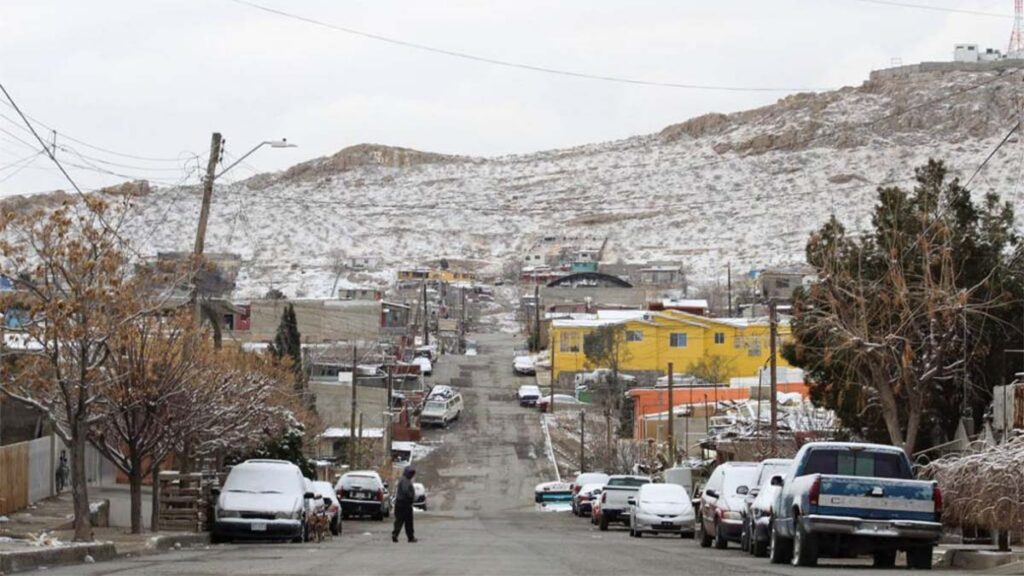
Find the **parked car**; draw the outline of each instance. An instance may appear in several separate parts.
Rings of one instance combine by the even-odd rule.
[[[583,486],[589,484],[594,484],[603,485],[609,480],[609,475],[599,472],[591,472],[589,473],[582,473],[577,476],[574,481],[570,484],[573,495],[572,508],[574,514],[579,515],[577,511],[578,505],[578,496]]]
[[[420,422],[421,426],[436,426],[447,427],[450,423],[459,419],[463,408],[463,400],[460,393],[455,393],[452,397],[446,397],[430,395],[425,403],[420,415]]]
[[[531,375],[535,375],[536,373],[535,359],[531,356],[527,355],[519,355],[514,357],[513,362],[513,370],[516,375],[526,376]]]
[[[762,555],[767,551],[768,533],[768,515],[763,513],[767,510],[761,510],[758,516],[761,520],[761,532],[757,531],[753,506],[761,492],[765,491],[777,493],[777,490],[771,490],[770,480],[773,476],[785,473],[792,461],[791,459],[767,459],[758,464],[757,469],[756,479],[749,492],[744,499],[744,506],[742,511],[743,521],[743,529],[740,543],[743,550],[758,555]],[[766,500],[762,502],[768,504],[769,510],[773,500]]]
[[[330,518],[330,530],[332,534],[336,536],[341,534],[342,529],[341,506],[333,487],[329,482],[321,481],[313,481],[313,491],[316,499],[324,503],[326,511]],[[324,499],[330,500],[329,506]]]
[[[574,497],[574,512],[577,516],[584,517],[591,517],[594,503],[599,499],[604,487],[604,483],[593,483],[591,484],[585,484]]]
[[[570,484],[559,481],[539,483],[535,487],[535,503],[545,504],[543,503],[567,502],[571,501],[572,493]]]
[[[422,483],[416,482],[414,484],[415,498],[413,506],[422,510],[427,510],[427,498],[428,494],[426,488]]]
[[[680,485],[686,490],[688,494],[694,494],[693,472],[692,468],[684,467],[674,467],[664,471],[664,483]]]
[[[425,376],[432,376],[432,361],[427,357],[423,356],[419,356],[412,359],[412,364],[419,367],[421,374]]]
[[[640,487],[651,482],[650,478],[645,476],[621,475],[614,475],[609,478],[601,494],[601,512],[599,522],[600,530],[606,531],[611,523],[615,522],[629,525],[630,517],[630,506],[629,499],[636,495]]]
[[[563,394],[554,394],[554,400],[557,410],[559,406],[584,407],[590,404],[577,400],[574,396]],[[553,395],[549,394],[537,400],[536,405],[540,412],[546,413],[547,411]]]
[[[519,405],[525,407],[534,407],[542,395],[538,386],[534,385],[524,385],[519,387],[517,394]]]
[[[290,462],[278,460],[248,460],[231,468],[222,488],[214,492],[217,498],[214,508],[214,524],[211,536],[213,543],[239,539],[288,539],[298,543],[308,539],[307,517],[309,510],[309,501],[315,494],[306,490],[306,481],[298,467]]]
[[[629,523],[631,536],[640,538],[645,533],[669,534],[692,538],[695,530],[695,515],[690,496],[682,486],[675,484],[652,484],[641,485],[635,497],[628,499],[631,506]]]
[[[794,459],[786,478],[774,477],[772,483],[782,488],[772,517],[769,554],[773,563],[791,562],[800,566],[814,566],[819,556],[873,555],[874,567],[893,567],[899,550],[906,552],[908,568],[931,569],[933,549],[941,536],[942,496],[936,482],[915,480],[909,460],[903,450],[892,446],[856,443],[819,442],[804,445]]]
[[[335,490],[337,497],[340,502],[343,519],[355,516],[369,516],[379,521],[390,515],[390,499],[387,485],[376,471],[353,471],[345,474],[340,478],[335,486]]]
[[[718,466],[712,473],[704,487],[699,506],[697,522],[697,538],[702,547],[709,547],[713,543],[717,549],[726,549],[729,541],[740,542],[743,524],[742,515],[744,500],[756,480],[757,464],[750,462],[728,462]]]

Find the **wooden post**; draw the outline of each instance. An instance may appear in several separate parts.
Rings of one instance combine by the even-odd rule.
[[[676,462],[676,450],[674,430],[674,386],[673,363],[669,362],[667,367],[668,383],[668,415],[667,438],[669,446],[669,455],[671,464],[674,466]]]
[[[356,446],[355,441],[356,437],[357,399],[357,345],[353,342],[352,355],[351,399],[350,427],[349,428],[349,463],[350,467],[354,466],[356,455]]]
[[[579,414],[580,416],[580,450],[579,454],[580,466],[579,466],[581,475],[586,470],[585,461],[585,410],[581,409]]]
[[[777,353],[777,338],[778,326],[777,309],[775,300],[774,299],[769,302],[770,323],[770,421],[771,445],[772,455],[776,454],[777,426]]]
[[[203,192],[200,215],[194,244],[193,265],[193,271],[191,297],[193,308],[193,323],[198,327],[202,320],[198,276],[202,264],[205,242],[205,238],[208,222],[215,176],[216,172],[216,167],[220,159],[222,142],[222,135],[216,132],[212,134],[206,175],[203,181]]]

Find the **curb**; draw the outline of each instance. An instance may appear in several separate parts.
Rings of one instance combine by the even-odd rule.
[[[167,551],[176,548],[180,548],[201,545],[209,545],[211,542],[209,533],[204,532],[203,533],[172,535],[160,535],[152,537],[146,542],[146,551],[152,553],[157,553]]]
[[[942,567],[949,567],[964,570],[990,570],[1008,564],[1021,561],[1021,554],[1013,552],[1004,552],[972,550],[947,550],[941,563]]]
[[[86,556],[91,556],[94,561],[102,561],[111,560],[117,557],[116,547],[112,542],[72,545],[54,548],[38,549],[0,553],[0,573],[10,573],[60,565],[77,564],[85,562]]]

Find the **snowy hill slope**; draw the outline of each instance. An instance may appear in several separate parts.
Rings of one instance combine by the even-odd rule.
[[[388,269],[441,256],[481,260],[498,269],[504,261],[520,258],[540,233],[610,235],[610,258],[631,261],[673,259],[687,263],[697,276],[718,276],[730,260],[735,271],[801,259],[807,235],[833,212],[854,228],[866,225],[878,182],[908,184],[914,167],[935,156],[968,177],[1016,120],[1022,88],[1020,72],[947,71],[908,74],[826,93],[793,95],[764,108],[727,115],[711,114],[669,127],[656,134],[572,148],[493,158],[456,157],[364,144],[275,173],[216,188],[206,250],[241,254],[245,263],[239,280],[242,295],[257,295],[274,286],[296,296],[328,296],[335,277],[331,264],[339,255],[381,257]],[[126,231],[143,252],[190,249],[199,210],[199,188],[157,188],[141,199]],[[973,186],[976,192],[994,191],[1019,202],[1023,144],[1012,141],[997,154]],[[383,273],[349,280],[372,283],[389,277]]]

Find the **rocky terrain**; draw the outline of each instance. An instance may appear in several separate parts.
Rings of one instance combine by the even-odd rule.
[[[912,73],[870,80],[861,85],[824,93],[791,95],[770,106],[732,114],[709,114],[667,127],[659,133],[565,149],[491,158],[450,156],[386,146],[360,145],[274,173],[261,175],[216,189],[206,250],[241,254],[245,263],[239,279],[242,296],[261,294],[273,285],[293,296],[327,296],[338,274],[337,263],[349,256],[381,257],[385,268],[375,273],[344,275],[339,285],[386,282],[398,266],[444,257],[469,259],[494,270],[521,257],[541,233],[609,235],[608,259],[630,261],[673,259],[687,263],[697,276],[718,276],[731,261],[734,271],[801,260],[806,236],[833,212],[854,229],[865,226],[879,183],[912,185],[913,168],[931,157],[941,159],[967,178],[1017,121],[1024,86],[1020,70],[986,71],[961,70]],[[125,229],[142,253],[190,248],[198,215],[200,191],[197,187],[154,188],[139,198]],[[994,191],[1019,202],[1023,146],[1014,138],[998,152],[972,186],[976,193]]]

